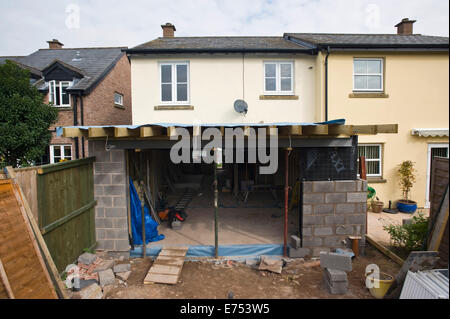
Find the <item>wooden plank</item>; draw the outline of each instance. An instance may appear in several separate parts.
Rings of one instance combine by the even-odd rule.
[[[65,137],[71,137],[69,138],[78,137],[87,137],[89,136],[88,131],[89,130],[77,128],[63,128],[63,132],[62,136]]]
[[[376,125],[377,129],[377,133],[398,133],[398,124],[384,124],[380,125]]]
[[[1,258],[0,261],[0,277],[6,290],[7,294],[10,299],[15,299],[14,294],[11,288],[11,286],[9,282],[8,277],[5,270]]]
[[[114,128],[112,127],[89,127],[88,130],[88,136],[89,138],[102,137],[113,137],[114,135]]]
[[[144,280],[144,284],[162,283],[167,284],[177,284],[178,280],[178,276],[177,275],[173,275],[153,274],[147,274],[147,275]]]
[[[158,264],[153,264],[150,270],[149,269],[149,273],[154,274],[161,274],[174,275],[178,275],[180,271],[180,266],[174,266]]]
[[[329,125],[328,128],[328,134],[331,135],[346,135],[350,136],[355,134],[354,133],[353,125]]]
[[[311,125],[307,126],[303,126],[302,129],[302,133],[307,136],[310,135],[328,135],[328,125]]]
[[[448,186],[443,199],[442,204],[436,217],[433,221],[434,225],[432,232],[430,241],[428,246],[428,250],[433,251],[438,250],[443,237],[444,232],[447,225],[449,213],[449,188]]]
[[[162,130],[163,132],[163,127],[153,126],[146,126],[144,127],[140,127],[140,135],[141,137],[145,137],[162,136],[163,135]]]
[[[381,244],[377,242],[367,234],[366,237],[367,241],[371,244],[381,252],[385,255],[390,258],[395,262],[401,266],[404,262],[405,261],[388,249]]]
[[[140,134],[140,130],[138,129],[131,129],[124,127],[115,127],[114,130],[114,137],[138,137]]]

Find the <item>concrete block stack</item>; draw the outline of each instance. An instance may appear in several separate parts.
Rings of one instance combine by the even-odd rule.
[[[323,277],[324,283],[328,291],[332,294],[346,294],[348,290],[348,283],[347,272],[352,271],[352,263],[351,256],[347,254],[343,254],[327,252],[323,251],[325,252],[320,252],[320,265],[323,270]]]
[[[288,249],[288,253],[290,258],[301,258],[305,257],[310,254],[310,249],[301,247],[301,241],[299,237],[293,234],[290,238],[289,248]]]

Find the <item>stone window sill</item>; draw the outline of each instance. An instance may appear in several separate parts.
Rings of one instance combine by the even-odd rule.
[[[355,92],[349,94],[349,98],[389,98],[389,95],[383,92]]]
[[[55,108],[59,111],[70,111],[74,109],[71,107],[53,107]]]
[[[160,105],[154,107],[154,110],[194,110],[194,106],[190,105]]]
[[[259,98],[261,100],[297,100],[300,98],[296,95],[260,95]]]
[[[125,109],[125,106],[123,105],[118,104],[114,104],[115,107],[121,109]]]
[[[368,183],[386,183],[387,181],[387,180],[382,178],[376,177],[368,177],[367,180]]]

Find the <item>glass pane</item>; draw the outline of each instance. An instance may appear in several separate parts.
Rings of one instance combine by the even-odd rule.
[[[62,103],[63,105],[67,105],[70,104],[70,95],[66,93],[66,87],[63,87],[62,92]]]
[[[123,101],[123,99],[122,95],[115,93],[114,97],[115,101],[115,105],[116,104],[122,105]]]
[[[172,101],[172,85],[170,84],[162,84],[162,101]]]
[[[54,154],[55,158],[57,156],[61,156],[61,151],[60,146],[54,146]]]
[[[367,61],[368,73],[377,73],[381,74],[381,61],[377,60],[369,60]]]
[[[276,64],[265,64],[265,77],[276,77]]]
[[[448,148],[433,148],[432,146],[431,150],[431,154],[432,158],[437,156],[440,157],[448,157]]]
[[[366,161],[367,174],[371,174],[378,175],[380,174],[379,167],[379,161]]]
[[[291,77],[291,64],[280,64],[280,69],[281,77]]]
[[[354,60],[354,73],[357,74],[363,74],[367,73],[367,63],[366,61],[358,60]]]
[[[355,89],[367,89],[367,77],[365,76],[354,76],[354,83]]]
[[[54,101],[54,105],[61,105],[60,96],[60,87],[58,83],[55,88],[56,101]]]
[[[61,159],[61,157],[57,156],[59,157],[55,156],[54,157],[54,163],[58,163]]]
[[[381,90],[381,76],[368,76],[368,89],[374,90],[373,89]]]
[[[268,91],[275,91],[276,89],[276,79],[274,78],[266,78],[265,81],[265,90]]]
[[[282,78],[281,81],[281,91],[289,91],[293,90],[291,88],[291,78]]]
[[[380,148],[377,146],[366,146],[365,149],[365,157],[368,159],[379,159],[380,157]]]
[[[177,81],[178,83],[183,82],[187,82],[187,65],[177,65]]]
[[[54,95],[53,95],[54,93],[54,83],[55,82],[51,81],[49,83],[49,102],[55,102],[53,101]]]
[[[161,79],[162,83],[171,83],[172,79],[171,74],[171,70],[172,66],[170,65],[161,65]]]
[[[187,84],[178,84],[177,87],[177,101],[187,101]]]
[[[65,158],[69,158],[70,160],[71,156],[71,146],[64,146],[64,156]]]

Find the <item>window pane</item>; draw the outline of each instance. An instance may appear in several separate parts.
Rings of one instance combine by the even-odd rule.
[[[172,85],[170,84],[162,84],[162,101],[172,101]]]
[[[161,65],[161,77],[162,83],[171,83],[172,80],[171,73],[172,66],[170,65]]]
[[[268,91],[275,91],[276,89],[276,79],[274,78],[266,78],[265,81],[265,90]]]
[[[64,146],[64,157],[70,159],[71,157],[71,146]]]
[[[187,84],[177,84],[177,101],[187,101]]]
[[[276,64],[265,64],[265,77],[275,77],[276,75]]]
[[[432,158],[437,156],[440,157],[448,157],[448,148],[438,148],[432,147],[431,150],[431,154]]]
[[[123,103],[123,96],[117,93],[115,93],[114,98],[115,104],[117,104],[122,105]]]
[[[291,64],[280,64],[280,69],[281,77],[291,77]]]
[[[54,156],[54,163],[58,163],[61,159],[62,158],[58,156]]]
[[[368,89],[377,89],[381,90],[381,76],[368,76]]]
[[[374,175],[378,175],[380,174],[379,167],[379,161],[366,161],[367,174]]]
[[[63,105],[67,105],[70,104],[70,96],[66,91],[66,90],[69,84],[65,83],[61,85],[62,89],[62,103]]]
[[[367,72],[367,63],[366,61],[358,60],[354,60],[354,73],[359,74],[366,74]]]
[[[291,78],[282,78],[281,81],[281,91],[290,91],[292,90],[291,85]]]
[[[379,159],[380,157],[380,148],[377,146],[366,146],[365,148],[366,152],[365,153],[365,157],[368,159]]]
[[[368,60],[367,63],[368,69],[368,73],[377,73],[381,74],[381,61],[377,60]]]
[[[57,156],[61,156],[61,151],[60,146],[54,146],[54,152],[53,152],[55,157]]]
[[[354,79],[354,83],[355,89],[367,89],[367,77],[365,76],[355,76]]]
[[[49,102],[55,102],[53,101],[54,99],[54,83],[55,82],[51,81],[49,83]]]
[[[178,65],[176,66],[177,70],[177,81],[178,83],[183,82],[187,82],[187,65]]]
[[[56,101],[54,101],[54,105],[61,105],[60,96],[60,86],[58,82],[55,88]]]

